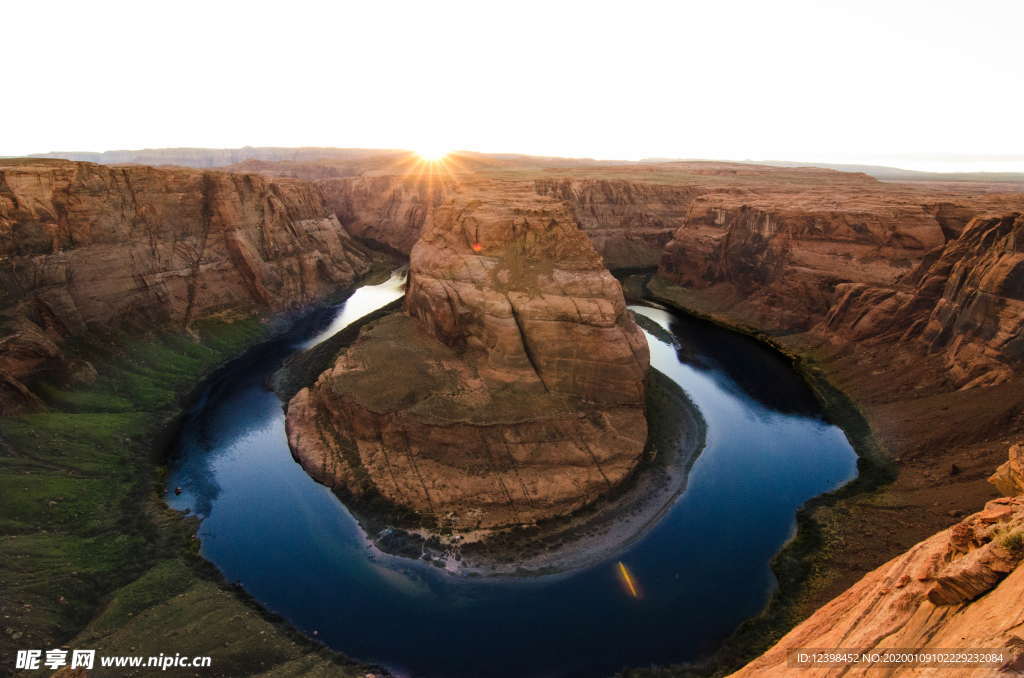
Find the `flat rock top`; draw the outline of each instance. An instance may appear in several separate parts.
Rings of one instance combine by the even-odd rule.
[[[377,414],[401,412],[426,422],[461,422],[481,425],[550,419],[565,415],[573,409],[568,399],[546,392],[535,383],[502,383],[484,379],[470,361],[464,361],[456,351],[426,333],[417,321],[403,313],[395,313],[367,326],[349,350],[340,356],[334,366],[323,375],[324,383],[334,394],[351,399]]]

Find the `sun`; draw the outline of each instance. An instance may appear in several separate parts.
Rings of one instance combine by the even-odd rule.
[[[448,148],[439,145],[427,145],[417,148],[415,151],[416,155],[423,161],[430,163],[442,162],[451,152]]]

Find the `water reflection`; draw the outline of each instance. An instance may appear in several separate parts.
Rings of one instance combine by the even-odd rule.
[[[506,580],[456,578],[422,563],[384,555],[368,546],[352,516],[328,489],[314,483],[292,459],[286,442],[282,406],[263,384],[292,349],[316,343],[357,317],[401,294],[395,277],[379,288],[360,290],[329,317],[315,318],[288,335],[245,355],[213,378],[183,426],[168,487],[182,486],[182,495],[167,494],[172,506],[202,513],[202,553],[265,605],[331,646],[353,656],[387,666],[398,675],[437,678],[569,678],[608,675],[625,666],[685,661],[713,648],[743,620],[759,612],[775,583],[768,562],[793,529],[795,510],[801,503],[853,477],[855,458],[842,432],[823,420],[804,384],[771,352],[717,328],[652,308],[633,307],[673,334],[649,336],[652,364],[682,386],[701,410],[708,425],[707,447],[691,471],[688,488],[657,526],[617,558],[568,575]],[[643,595],[634,597],[623,587],[620,560]]]
[[[368,285],[358,288],[342,307],[327,327],[302,344],[301,349],[308,349],[324,341],[365,315],[384,306],[403,296],[407,279],[407,268],[403,267],[393,271],[388,280],[378,285]]]
[[[184,489],[193,500],[188,510],[202,517],[208,516],[221,490],[216,465],[218,459],[236,450],[256,449],[261,444],[273,446],[284,438],[282,404],[265,387],[268,378],[278,369],[285,358],[297,350],[309,348],[327,339],[353,322],[401,297],[407,280],[407,267],[402,267],[392,272],[384,283],[359,287],[342,303],[330,308],[316,310],[299,319],[289,332],[253,348],[212,375],[190,411],[175,444],[178,451],[174,487]]]
[[[811,391],[803,381],[793,378],[793,368],[786,358],[752,338],[738,333],[717,331],[714,325],[699,318],[675,315],[661,308],[633,306],[632,310],[653,320],[674,335],[678,360],[710,375],[719,381],[720,386],[740,398],[751,398],[770,410],[816,418],[820,417],[820,407]]]

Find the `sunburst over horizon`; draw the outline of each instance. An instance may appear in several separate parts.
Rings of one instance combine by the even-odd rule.
[[[453,152],[450,148],[440,145],[432,144],[419,147],[413,151],[423,161],[431,163],[442,162]]]

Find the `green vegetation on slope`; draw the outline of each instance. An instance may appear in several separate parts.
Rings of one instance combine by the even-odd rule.
[[[163,451],[185,394],[208,372],[267,335],[266,326],[255,318],[224,318],[195,322],[196,338],[172,333],[139,340],[77,346],[74,353],[93,362],[99,375],[92,385],[67,388],[52,384],[36,384],[50,408],[45,412],[0,418],[0,663],[0,675],[12,669],[16,650],[64,647],[97,650],[98,654],[164,654],[212,655],[214,665],[203,673],[210,676],[276,675],[365,675],[366,670],[347,665],[339,656],[303,638],[224,583],[214,568],[197,555],[196,521],[167,508],[160,498],[163,484]]]

